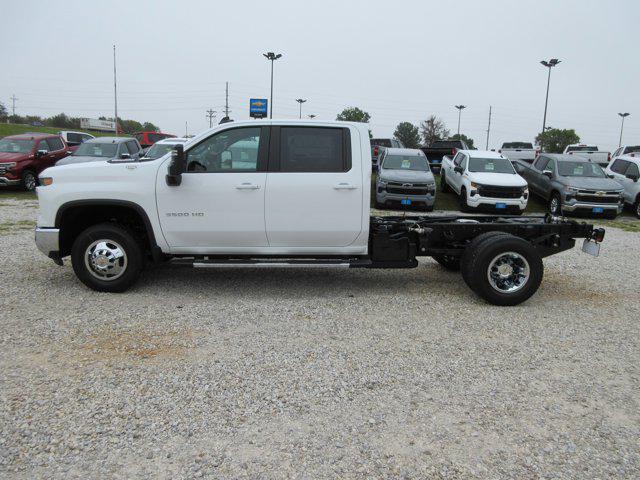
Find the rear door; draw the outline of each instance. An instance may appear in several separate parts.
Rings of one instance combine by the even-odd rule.
[[[249,247],[267,247],[264,211],[266,172],[269,138],[269,127],[237,127],[218,131],[187,150],[187,172],[182,175],[181,186],[167,186],[165,176],[170,160],[166,160],[158,174],[156,186],[159,219],[166,242],[174,249],[198,247],[206,248],[214,253],[216,248],[227,252]]]
[[[544,192],[541,178],[544,177],[542,173],[546,167],[549,161],[549,158],[544,156],[539,156],[532,166],[532,168],[525,169],[526,175],[526,179],[534,193],[545,198],[547,197]]]
[[[49,166],[53,166],[57,161],[67,156],[67,150],[64,143],[60,137],[53,137],[46,140],[49,148],[49,154],[46,156],[48,163],[45,168]]]
[[[342,127],[273,126],[271,133],[271,143],[265,202],[265,221],[268,240],[271,247],[339,247],[351,245],[362,231],[363,191],[361,164],[360,160],[352,162],[352,151],[359,152],[360,140],[358,130]]]

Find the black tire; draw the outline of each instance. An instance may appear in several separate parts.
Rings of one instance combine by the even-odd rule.
[[[497,236],[502,235],[508,235],[507,233],[499,231],[490,231],[479,235],[476,237],[468,244],[460,258],[460,263],[462,276],[465,283],[470,289],[474,290],[474,285],[469,274],[472,260],[477,251],[480,244]]]
[[[640,195],[636,200],[634,207],[635,213],[637,218],[640,218]]]
[[[460,192],[459,199],[459,210],[462,212],[467,212],[469,211],[469,207],[467,203],[467,197],[466,188],[462,187]]]
[[[616,219],[618,215],[618,212],[615,210],[607,210],[609,211],[605,211],[604,216],[605,219]]]
[[[104,292],[123,292],[130,288],[137,280],[144,265],[144,257],[141,247],[134,237],[126,228],[112,223],[103,223],[88,228],[78,235],[73,244],[71,253],[72,265],[75,273],[79,280],[91,289]],[[96,252],[96,262],[104,262],[103,265],[90,265],[89,252],[90,247]],[[124,254],[120,259],[113,255],[116,250]],[[98,250],[105,253],[98,255]],[[117,275],[112,272],[120,271]]]
[[[447,193],[450,189],[446,181],[444,172],[441,172],[440,183],[440,189],[442,193]]]
[[[29,170],[25,170],[22,175],[22,188],[27,191],[34,191],[38,183],[37,176],[34,171]]]
[[[475,292],[489,303],[501,306],[510,306],[517,305],[527,300],[539,289],[543,276],[543,264],[541,255],[531,243],[521,238],[507,234],[487,239],[479,244],[475,249],[469,265],[467,274]],[[503,265],[507,268],[504,278],[499,270]],[[507,291],[512,287],[514,291]],[[526,274],[526,278],[520,278]]]
[[[386,205],[382,203],[378,202],[377,197],[374,201],[374,205],[376,209],[385,209]]]
[[[549,200],[549,211],[552,215],[557,216],[562,216],[562,207],[560,194],[557,192],[552,192],[551,196]]]
[[[443,267],[447,270],[452,271],[459,271],[461,267],[461,258],[449,255],[433,255],[432,258]]]

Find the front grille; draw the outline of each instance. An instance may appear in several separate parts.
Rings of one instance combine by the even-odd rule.
[[[387,192],[392,194],[407,195],[425,195],[435,189],[435,186],[430,186],[424,183],[419,183],[405,184],[397,182],[389,182],[387,185]]]
[[[482,185],[478,189],[479,195],[483,197],[494,198],[502,198],[509,199],[520,198],[523,194],[523,187],[511,187],[489,186]]]
[[[605,192],[599,195],[595,191],[591,190],[585,190],[583,191],[579,191],[576,196],[576,200],[579,202],[589,203],[612,204],[618,203],[620,200],[620,195],[616,192]]]

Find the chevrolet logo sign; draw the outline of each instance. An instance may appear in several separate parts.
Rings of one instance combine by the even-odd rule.
[[[598,196],[602,196],[606,195],[606,192],[604,191],[597,191],[596,194]]]
[[[265,102],[259,101],[254,101],[253,103],[252,101],[252,106],[255,106],[260,107],[265,105]]]
[[[411,187],[414,185],[410,183],[404,183],[403,182],[402,187]]]

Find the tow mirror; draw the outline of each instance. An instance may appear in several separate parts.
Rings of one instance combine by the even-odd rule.
[[[186,157],[184,151],[183,145],[179,144],[174,147],[174,149],[171,154],[171,160],[168,169],[168,173],[166,176],[167,185],[172,186],[178,186],[181,184],[182,174],[186,172]]]
[[[128,153],[123,153],[120,155],[120,159],[130,159],[131,157],[132,156]]]
[[[545,170],[541,173],[550,179],[553,177],[553,172],[550,170]]]
[[[40,157],[44,156],[48,153],[47,150],[37,150],[36,153],[35,157]]]
[[[454,171],[460,174],[463,174],[464,170],[461,166],[455,166],[454,169]]]

